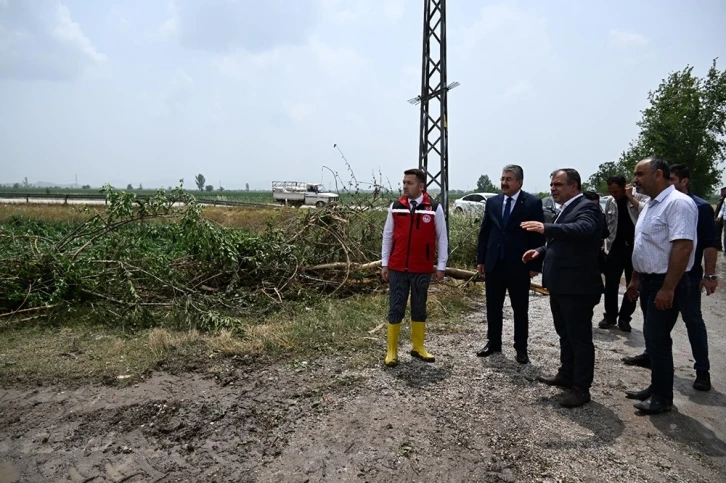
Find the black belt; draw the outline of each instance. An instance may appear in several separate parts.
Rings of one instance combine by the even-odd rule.
[[[655,273],[640,273],[640,277],[641,279],[652,278],[663,278],[667,275],[665,273],[661,274]]]

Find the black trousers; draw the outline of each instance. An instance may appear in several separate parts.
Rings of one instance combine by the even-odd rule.
[[[528,315],[530,284],[529,272],[526,266],[518,267],[507,266],[503,261],[499,261],[491,271],[486,273],[485,285],[488,332],[487,337],[491,344],[501,348],[502,342],[503,314],[503,305],[508,290],[514,318],[514,348],[523,351],[527,349],[528,333]]]
[[[665,275],[650,275],[640,274],[640,301],[644,319],[643,330],[646,346],[646,351],[650,358],[652,400],[671,403],[673,399],[673,389],[674,369],[671,332],[678,318],[678,313],[688,304],[689,278],[686,274],[676,286],[672,308],[659,311],[655,306],[655,298],[665,279]]]
[[[592,335],[592,320],[594,308],[600,301],[600,294],[576,295],[567,295],[550,293],[550,303],[555,329],[560,339],[560,357],[561,365],[558,372],[564,377],[573,381],[574,386],[582,390],[589,390],[593,382],[595,353]]]
[[[618,245],[614,245],[607,257],[605,273],[606,278],[604,303],[605,307],[605,318],[613,322],[617,322],[618,318],[624,321],[630,321],[636,308],[636,302],[630,301],[627,297],[623,297],[623,301],[618,311],[618,294],[621,278],[624,271],[625,275],[626,283],[630,283],[633,271],[632,260],[632,246]]]

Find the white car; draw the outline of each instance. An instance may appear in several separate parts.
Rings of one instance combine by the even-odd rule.
[[[487,199],[496,196],[496,193],[472,193],[455,200],[454,205],[454,212],[460,214],[468,214],[478,216],[482,216],[484,212]]]

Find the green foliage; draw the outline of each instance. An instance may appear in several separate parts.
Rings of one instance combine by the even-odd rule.
[[[498,190],[491,181],[488,175],[481,175],[477,182],[477,192],[484,192],[493,193],[498,192]]]
[[[726,71],[718,71],[715,59],[705,78],[694,77],[692,65],[671,74],[663,80],[657,89],[647,94],[650,106],[642,112],[642,118],[638,123],[640,134],[622,154],[617,164],[617,169],[632,174],[635,164],[644,157],[655,156],[665,159],[672,164],[683,163],[691,170],[690,190],[701,196],[710,194],[719,182],[723,171],[720,165],[726,158],[726,75]],[[594,176],[599,180],[612,163],[604,163]]]
[[[592,175],[585,184],[585,188],[591,190],[601,193],[607,193],[607,181],[609,177],[619,175],[624,176],[628,182],[632,177],[632,171],[629,172],[622,164],[610,161],[600,165],[597,172]]]

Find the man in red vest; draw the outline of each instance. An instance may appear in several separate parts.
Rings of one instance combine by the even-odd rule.
[[[398,341],[401,322],[404,316],[409,293],[411,297],[411,331],[412,345],[411,356],[427,362],[434,362],[435,358],[424,347],[427,293],[433,272],[437,281],[443,280],[448,256],[448,244],[446,224],[443,208],[424,191],[426,178],[425,173],[419,169],[409,169],[404,172],[403,187],[403,196],[390,206],[383,233],[381,276],[389,285],[388,342],[387,354],[384,361],[386,366],[394,366],[398,364]],[[434,266],[434,253],[438,255]]]

